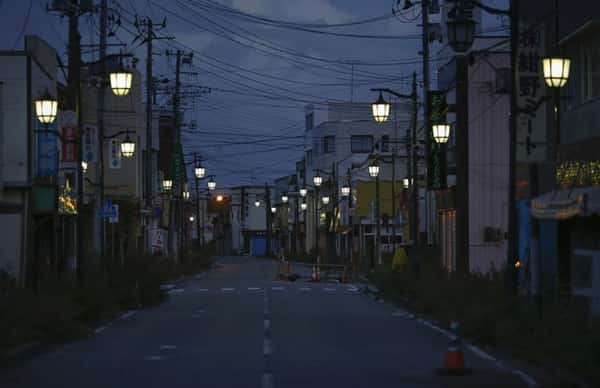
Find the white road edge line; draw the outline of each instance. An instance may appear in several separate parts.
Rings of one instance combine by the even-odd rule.
[[[520,370],[516,369],[511,372],[517,375],[530,387],[537,387],[538,385],[536,381],[531,377],[525,373]]]
[[[506,369],[505,365],[494,357],[475,346],[471,344],[466,344],[466,348],[481,358],[495,363],[496,366],[501,369]],[[522,371],[517,369],[513,369],[512,373],[518,376],[530,387],[538,387],[538,384],[536,380]],[[418,323],[419,322],[426,326],[443,334],[450,339],[454,337],[452,333],[433,324],[426,320],[418,319]]]
[[[134,310],[130,310],[132,311],[128,311],[121,315],[118,319],[121,320],[125,320],[129,318],[135,314],[137,312]]]
[[[96,329],[95,330],[95,334],[98,334],[105,330],[108,327],[104,326],[101,326]]]
[[[496,358],[487,353],[475,346],[468,343],[467,347],[469,350],[477,355],[481,358],[491,361],[496,361]]]

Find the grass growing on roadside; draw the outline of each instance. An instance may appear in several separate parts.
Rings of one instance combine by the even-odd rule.
[[[166,299],[166,293],[159,288],[165,282],[208,269],[212,263],[212,251],[210,247],[202,252],[194,251],[187,252],[182,262],[176,262],[173,258],[138,254],[131,255],[120,265],[113,265],[104,260],[104,268],[90,268],[86,271],[84,280],[81,284],[74,280],[72,276],[62,276],[60,280],[45,275],[36,294],[32,290],[17,287],[13,280],[0,274],[0,352],[7,350],[28,342],[59,342],[79,338],[87,334],[89,326],[92,322],[113,318],[119,311],[155,305]]]
[[[589,318],[577,299],[568,301],[546,298],[540,309],[528,300],[510,296],[505,287],[502,273],[494,273],[487,275],[448,273],[442,269],[434,254],[420,258],[420,270],[408,265],[400,271],[391,271],[391,265],[378,266],[370,277],[386,297],[394,299],[417,312],[431,316],[442,324],[447,326],[452,319],[460,321],[463,335],[471,341],[499,347],[524,360],[553,368],[557,367],[590,380],[600,387],[600,320]]]

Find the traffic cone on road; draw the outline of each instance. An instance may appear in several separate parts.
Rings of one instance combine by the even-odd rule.
[[[453,321],[450,327],[453,335],[450,342],[445,358],[444,371],[446,374],[457,375],[463,375],[468,371],[465,369],[464,356],[462,346],[462,342],[459,333],[460,326],[458,322]]]

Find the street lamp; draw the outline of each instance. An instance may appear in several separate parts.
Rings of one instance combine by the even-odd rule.
[[[349,185],[345,184],[347,185],[342,186],[341,191],[341,195],[344,197],[348,197],[350,194],[351,189]]]
[[[408,189],[410,182],[409,178],[404,178],[403,181],[403,185],[406,189],[407,187]]]
[[[55,120],[57,115],[58,105],[58,101],[50,95],[49,91],[47,89],[43,96],[35,101],[35,109],[37,118],[40,123],[47,125],[52,124]]]
[[[182,192],[182,196],[184,200],[188,200],[190,197],[190,192],[186,190]]]
[[[432,124],[432,129],[434,140],[439,144],[444,144],[448,142],[450,134],[450,125],[448,124],[434,124],[433,126]]]
[[[548,57],[543,59],[543,73],[545,82],[548,87],[557,88],[562,88],[566,83],[569,77],[570,67],[570,59],[561,57]]]
[[[83,173],[86,173],[88,168],[88,163],[86,161],[82,160],[81,164],[81,168]]]
[[[466,16],[462,7],[457,6],[450,12],[454,14],[454,17],[447,20],[447,29],[448,43],[453,50],[458,53],[463,53],[469,50],[473,43],[476,23],[474,20]]]
[[[389,117],[390,111],[390,104],[384,100],[381,90],[379,96],[375,103],[372,104],[372,114],[375,121],[379,123],[382,123],[387,121]]]
[[[321,186],[323,181],[323,178],[317,173],[318,174],[313,177],[313,182],[314,184],[317,188]]]
[[[306,202],[302,202],[300,205],[301,208],[304,212],[307,208],[307,204]]]
[[[330,200],[329,196],[323,196],[322,199],[323,204],[325,205],[329,204]]]
[[[289,199],[289,197],[285,194],[283,195],[282,195],[281,199],[283,203],[287,203]]]
[[[378,177],[379,173],[379,166],[377,162],[375,161],[368,167],[369,175],[373,178],[374,178]]]
[[[172,188],[173,182],[171,179],[164,179],[162,183],[163,189],[165,192],[169,192]]]
[[[198,179],[201,179],[205,177],[206,169],[202,166],[200,162],[199,161],[194,170],[195,177]]]
[[[271,207],[271,213],[275,214],[277,210],[277,208],[275,207]]]
[[[258,207],[256,208],[260,207],[261,203],[259,199],[256,199],[254,203],[255,207]]]
[[[212,176],[211,178],[207,184],[209,190],[212,191],[216,189],[216,182]]]
[[[305,196],[306,198],[307,193],[307,189],[304,187],[299,190],[299,192],[300,196],[304,198]]]
[[[124,69],[122,64],[119,69],[115,71],[110,73],[110,84],[113,94],[117,96],[124,96],[128,95],[131,88],[132,80],[132,73]]]
[[[120,148],[121,146],[121,155],[124,157],[129,158],[133,156],[135,152],[135,142],[133,142],[130,138],[128,134],[127,133],[125,140],[121,143]]]
[[[194,216],[190,216],[189,219],[190,222],[194,222],[195,218]]]

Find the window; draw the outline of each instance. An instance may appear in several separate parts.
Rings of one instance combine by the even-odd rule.
[[[584,102],[594,98],[600,97],[600,49],[596,48],[587,47],[581,50],[581,68],[582,86],[581,84],[582,101]]]
[[[335,136],[325,136],[323,140],[324,149],[324,153],[331,153],[335,152]]]
[[[311,113],[305,115],[305,126],[307,131],[310,130],[312,130],[314,125],[314,113],[311,112]]]
[[[381,138],[381,152],[389,152],[390,150],[390,140],[388,135],[383,135]]]
[[[355,135],[351,137],[351,153],[368,153],[372,152],[373,148],[373,136],[367,135]]]

